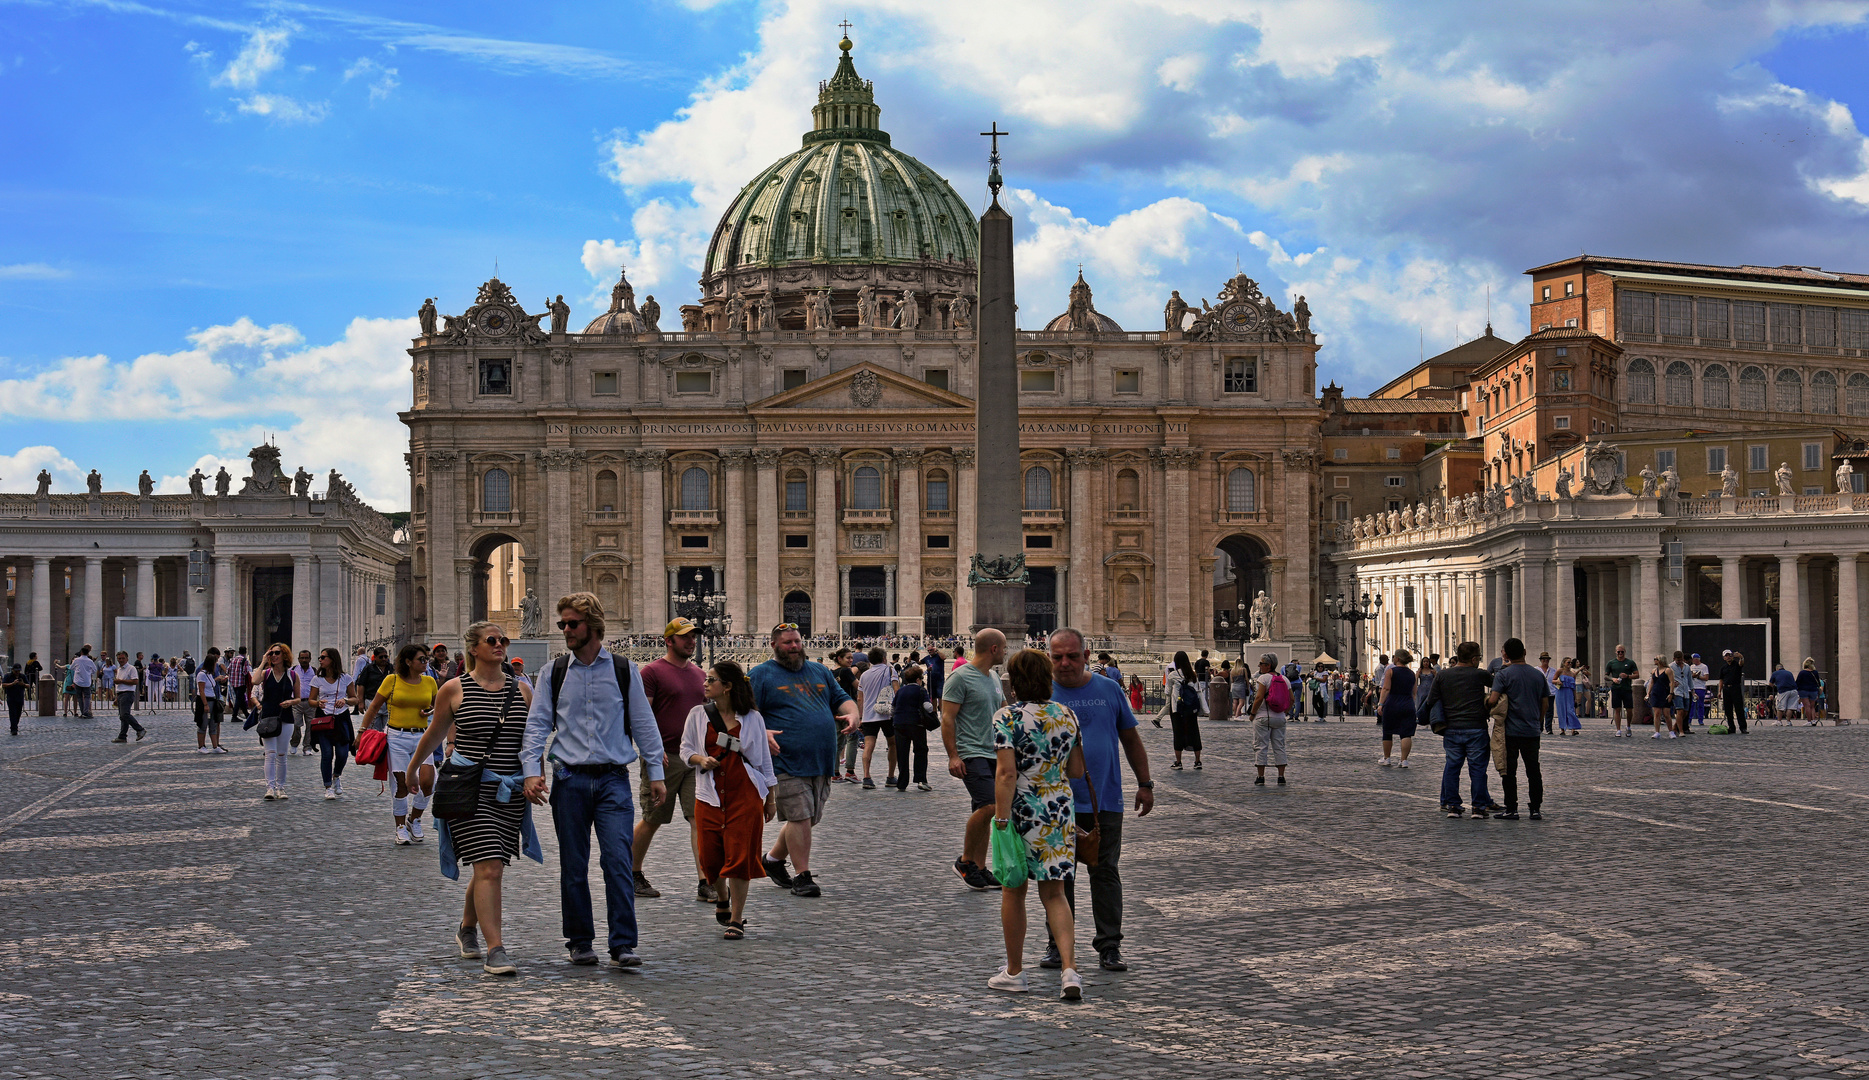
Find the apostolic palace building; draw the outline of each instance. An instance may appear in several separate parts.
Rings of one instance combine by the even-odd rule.
[[[1536,653],[1583,657],[1596,672],[1618,642],[1636,659],[1743,640],[1751,666],[1816,659],[1846,716],[1863,713],[1860,554],[1869,549],[1869,277],[1810,268],[1687,264],[1581,256],[1531,270],[1530,335],[1517,341],[1486,335],[1417,364],[1364,399],[1316,384],[1318,345],[1305,297],[1269,298],[1245,275],[1164,296],[1160,325],[1127,330],[1099,311],[1082,273],[1066,297],[1023,297],[1035,328],[1018,332],[1019,446],[1019,455],[1030,628],[1070,624],[1137,648],[1237,647],[1261,591],[1267,648],[1308,662],[1322,651],[1366,671],[1377,649],[1449,653],[1458,640],[1523,636]],[[964,632],[974,620],[967,575],[974,554],[977,218],[948,182],[894,146],[846,42],[798,149],[751,178],[714,229],[696,300],[663,306],[618,279],[607,312],[576,331],[561,300],[529,313],[504,282],[489,280],[459,316],[424,303],[413,359],[404,599],[413,633],[443,640],[489,612],[510,618],[528,587],[545,599],[584,588],[604,599],[612,635],[659,633],[678,591],[724,592],[736,633],[794,621],[811,633],[882,631]],[[99,552],[51,552],[43,533],[82,524],[24,500],[0,504],[0,522],[60,566]],[[36,564],[13,558],[13,610]],[[234,589],[227,605],[241,613],[266,599]],[[265,637],[257,621],[230,616],[235,633]],[[368,578],[394,577],[373,549]]]

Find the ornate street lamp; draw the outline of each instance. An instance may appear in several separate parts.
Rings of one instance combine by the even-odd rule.
[[[705,663],[711,667],[719,640],[732,632],[732,617],[726,611],[727,598],[724,593],[706,591],[703,587],[704,574],[697,568],[692,575],[692,585],[688,590],[677,593],[674,598],[678,615],[694,623],[699,637],[706,647]]]
[[[1349,670],[1358,671],[1359,649],[1359,638],[1358,625],[1378,616],[1382,606],[1382,599],[1379,594],[1373,597],[1367,593],[1348,599],[1340,592],[1334,597],[1327,597],[1325,601],[1327,616],[1350,624],[1347,633],[1351,646],[1349,659]]]

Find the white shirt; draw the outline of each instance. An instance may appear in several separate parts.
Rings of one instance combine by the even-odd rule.
[[[1558,669],[1551,667],[1537,666],[1536,669],[1542,673],[1554,693],[1558,685],[1557,681],[1559,676]]]
[[[310,665],[303,666],[293,665],[289,670],[289,674],[298,690],[298,698],[302,700],[308,700],[316,668]]]
[[[194,677],[194,681],[200,696],[205,699],[211,700],[217,697],[217,688],[212,671],[207,666],[199,666]]]
[[[738,737],[742,743],[741,754],[749,777],[762,801],[776,782],[763,716],[755,709],[740,718],[741,728]],[[703,704],[692,709],[686,720],[679,750],[680,757],[685,763],[698,753],[716,757],[714,738],[706,717],[706,708]],[[720,807],[713,771],[696,771],[696,797],[711,806]]]
[[[366,651],[356,655],[350,674],[353,681],[361,675],[363,671],[372,661],[371,653]]]
[[[1710,672],[1708,666],[1703,663],[1691,664],[1689,669],[1690,677],[1690,690],[1704,690],[1707,686],[1707,682]]]
[[[117,692],[134,692],[140,679],[133,663],[126,662],[111,669],[109,677],[112,688]],[[119,678],[126,680],[121,683],[117,682]]]
[[[307,698],[313,688],[317,690],[321,715],[330,715],[348,706],[347,692],[354,680],[347,674],[340,674],[335,682],[325,679],[321,676],[314,675],[303,680]]]
[[[90,657],[85,655],[80,655],[72,662],[73,686],[90,688],[93,684],[93,679],[100,665]]]
[[[891,686],[897,679],[896,673],[887,663],[872,666],[859,676],[858,685],[863,712],[862,722],[884,722],[886,718],[876,715],[874,711],[877,704],[885,701]]]
[[[1272,710],[1269,703],[1269,690],[1274,677],[1274,673],[1261,673],[1254,677],[1253,681],[1257,686],[1265,687],[1268,696],[1266,701],[1258,712],[1254,714],[1255,719],[1262,718],[1269,720],[1281,720],[1286,718],[1286,713]],[[1294,695],[1294,705],[1296,700]]]

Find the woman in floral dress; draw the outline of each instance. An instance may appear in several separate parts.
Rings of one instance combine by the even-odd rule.
[[[1070,709],[1051,701],[1051,663],[1043,653],[1027,649],[1013,657],[1007,668],[1015,700],[994,717],[994,743],[997,755],[995,829],[1011,829],[1024,838],[1029,880],[1036,881],[1052,938],[1062,960],[1061,997],[1069,1001],[1081,998],[1083,984],[1074,967],[1073,938],[1074,921],[1065,894],[1075,866],[1075,817],[1070,779],[1084,776],[1085,769],[1077,718]],[[1012,992],[1028,991],[1022,954],[1026,935],[1025,886],[1002,889],[1001,915],[1007,955],[1006,965],[988,981],[990,988]]]

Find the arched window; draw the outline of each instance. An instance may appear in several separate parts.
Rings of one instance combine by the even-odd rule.
[[[1627,401],[1631,404],[1654,404],[1656,399],[1655,371],[1652,364],[1646,359],[1636,358],[1628,365],[1628,394]]]
[[[1714,364],[1708,366],[1703,373],[1703,398],[1705,406],[1709,408],[1726,409],[1731,407],[1731,386],[1728,370],[1722,365]]]
[[[600,511],[609,512],[616,510],[619,498],[618,476],[615,472],[607,468],[598,472],[595,478],[594,493],[595,508]]]
[[[1810,390],[1811,394],[1810,412],[1834,415],[1837,411],[1837,385],[1835,373],[1827,370],[1821,370],[1813,374]]]
[[[1781,412],[1803,412],[1803,389],[1801,376],[1796,370],[1787,368],[1779,371],[1775,379],[1774,410]]]
[[[711,483],[707,470],[701,467],[696,466],[685,469],[681,476],[680,487],[680,509],[684,511],[703,511],[711,509]]]
[[[1132,511],[1141,509],[1139,477],[1134,469],[1124,468],[1117,473],[1115,489],[1117,509]]]
[[[853,479],[852,495],[854,508],[875,510],[882,508],[882,478],[879,470],[870,466],[863,466],[856,469]]]
[[[422,577],[426,575],[427,567],[425,548],[418,546],[415,550],[413,561],[413,574],[417,577]]]
[[[947,512],[951,510],[949,480],[948,474],[943,470],[936,469],[929,472],[926,481],[926,510],[932,512]]]
[[[803,470],[791,470],[786,473],[784,484],[784,511],[794,513],[810,512],[808,477]]]
[[[801,591],[793,591],[786,594],[782,603],[782,619],[797,626],[802,636],[810,636],[812,632],[812,600],[808,593]]]
[[[1691,367],[1682,361],[1675,361],[1668,365],[1665,372],[1666,403],[1671,407],[1691,408],[1693,404],[1693,373]]]
[[[1741,370],[1739,379],[1738,407],[1745,410],[1764,411],[1766,403],[1766,379],[1762,368],[1749,366]]]
[[[483,512],[494,513],[506,513],[511,511],[511,484],[509,475],[505,470],[496,468],[487,471],[483,476],[482,507]]]
[[[1857,373],[1849,376],[1846,386],[1845,405],[1848,416],[1869,416],[1869,375]]]
[[[953,605],[949,593],[937,591],[926,594],[924,602],[924,634],[933,637],[944,637],[952,634]]]
[[[1241,467],[1229,470],[1227,481],[1227,503],[1229,513],[1250,513],[1256,511],[1256,487],[1255,476],[1250,469]]]
[[[1024,509],[1029,510],[1049,510],[1053,508],[1052,497],[1052,475],[1049,469],[1041,465],[1029,468],[1025,473],[1025,492]]]
[[[413,499],[413,512],[417,515],[425,515],[427,509],[425,488],[421,486],[416,486]]]

